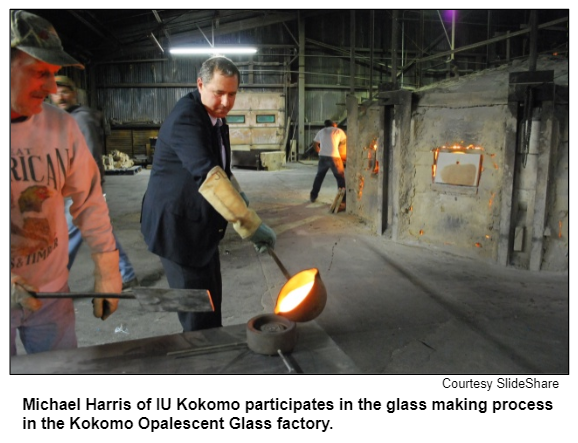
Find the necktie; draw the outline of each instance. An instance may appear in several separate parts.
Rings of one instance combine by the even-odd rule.
[[[223,168],[224,170],[226,167],[226,153],[224,144],[222,139],[221,128],[222,124],[222,120],[220,118],[216,120],[215,126],[217,130],[217,136],[218,142],[221,148],[221,154],[222,158]]]

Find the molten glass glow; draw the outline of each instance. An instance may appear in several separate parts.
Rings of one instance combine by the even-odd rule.
[[[321,313],[325,306],[327,298],[327,292],[317,269],[314,268],[301,271],[289,279],[285,285],[280,290],[274,310],[274,313],[295,322],[304,322],[309,321],[315,318]]]
[[[292,310],[300,304],[303,300],[310,292],[315,281],[311,281],[311,282],[297,288],[288,293],[280,302],[278,308],[280,312],[288,312]]]

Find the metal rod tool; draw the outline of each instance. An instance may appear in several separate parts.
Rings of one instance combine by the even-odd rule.
[[[291,275],[284,266],[281,262],[272,248],[267,248],[267,250],[269,254],[274,260],[284,275],[287,279],[288,281],[291,277]]]
[[[133,287],[128,291],[121,293],[91,293],[61,292],[57,293],[37,292],[31,294],[39,299],[48,298],[69,298],[73,299],[86,298],[105,298],[128,299],[136,299],[145,310],[156,312],[162,311],[171,312],[185,311],[188,312],[210,312],[214,311],[213,305],[209,291],[205,289],[185,289],[165,288]]]

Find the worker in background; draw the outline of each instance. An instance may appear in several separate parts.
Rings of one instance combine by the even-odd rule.
[[[94,275],[94,291],[100,293],[119,293],[122,286],[117,251],[106,204],[101,188],[98,167],[75,120],[68,114],[44,101],[49,94],[56,91],[55,75],[63,65],[84,68],[79,62],[63,51],[60,39],[52,25],[41,17],[24,11],[11,10],[10,95],[11,116],[10,137],[11,164],[10,207],[11,311],[10,353],[16,355],[16,337],[18,332],[27,353],[31,353],[76,347],[75,318],[72,298],[36,298],[29,291],[52,292],[68,292],[68,229],[64,212],[64,198],[70,197],[73,202],[70,210],[90,249],[95,266]],[[104,320],[117,309],[118,298],[94,298],[93,303],[93,315]]]
[[[338,188],[345,188],[345,181],[344,164],[342,158],[345,154],[346,150],[346,135],[344,131],[337,127],[337,124],[331,120],[325,120],[323,128],[314,136],[314,142],[316,149],[319,154],[318,170],[314,180],[312,189],[310,193],[310,201],[315,203],[327,172],[330,168],[336,180]],[[344,209],[345,203],[346,195],[344,194],[340,209]]]
[[[240,81],[239,69],[226,57],[218,56],[206,60],[202,65],[197,82],[197,89],[179,100],[161,127],[158,135],[152,169],[142,208],[141,231],[150,251],[160,256],[170,287],[186,289],[209,289],[214,307],[214,313],[179,312],[178,316],[184,331],[190,331],[222,326],[221,313],[222,287],[218,247],[229,221],[240,236],[253,242],[259,253],[275,246],[276,236],[273,230],[263,222],[253,210],[248,208],[248,201],[231,171],[231,151],[228,128],[225,118],[233,107]]]
[[[60,75],[55,78],[58,90],[50,96],[52,103],[69,113],[75,118],[86,140],[88,146],[99,168],[101,180],[101,185],[104,192],[105,176],[102,156],[104,152],[104,135],[98,114],[91,109],[78,103],[78,93],[75,83],[67,76]],[[68,197],[65,201],[65,214],[67,219],[69,236],[69,256],[68,269],[70,270],[82,243],[81,231],[75,226],[69,209],[73,201]],[[119,264],[124,290],[138,285],[138,281],[133,267],[117,236],[115,234],[116,246],[119,252]]]

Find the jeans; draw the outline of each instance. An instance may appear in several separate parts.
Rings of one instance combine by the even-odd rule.
[[[338,157],[319,156],[318,169],[310,195],[311,199],[314,200],[317,198],[323,182],[327,172],[330,168],[337,181],[338,188],[345,188],[345,177],[342,159]],[[345,193],[342,201],[345,202]]]
[[[38,311],[34,312],[21,308],[14,308],[10,310],[11,319],[10,324],[10,355],[16,355],[16,337],[18,332],[25,349],[28,354],[53,350],[76,348],[77,344],[75,329],[75,316],[73,302],[71,298],[61,299],[51,299],[42,299],[42,306]],[[68,284],[56,292],[69,292]]]
[[[69,234],[69,256],[68,269],[70,270],[74,262],[76,256],[79,250],[83,240],[81,234],[80,229],[74,225],[70,211],[70,207],[72,204],[72,199],[68,198],[65,201],[65,213],[67,221]],[[127,255],[114,232],[113,233],[116,242],[116,246],[119,252],[119,266],[123,284],[136,278],[136,275],[133,267]]]

